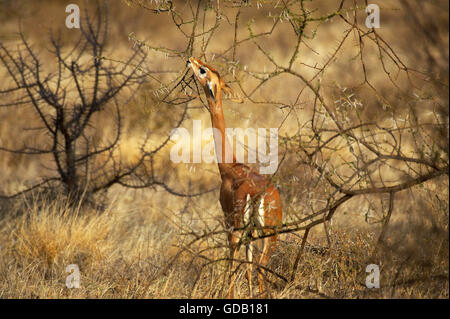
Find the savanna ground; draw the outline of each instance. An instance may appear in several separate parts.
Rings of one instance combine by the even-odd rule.
[[[78,184],[63,178],[69,173],[69,159],[60,168],[55,162],[55,153],[70,159],[57,136],[53,151],[43,152],[55,142],[37,110],[42,110],[50,123],[57,118],[47,98],[57,82],[49,82],[35,91],[32,82],[23,82],[26,76],[36,79],[33,58],[29,68],[13,68],[28,52],[18,33],[19,29],[40,60],[40,69],[58,74],[49,33],[59,31],[68,62],[81,30],[65,28],[66,5],[76,1],[0,1],[0,42],[2,46],[0,72],[0,298],[224,298],[228,287],[228,252],[222,211],[218,200],[220,179],[216,164],[174,164],[169,157],[171,142],[166,140],[173,127],[180,126],[192,131],[192,120],[201,120],[204,128],[210,125],[209,114],[195,95],[195,85],[183,90],[186,58],[193,55],[216,67],[245,103],[224,102],[227,127],[277,127],[279,131],[279,168],[272,177],[283,199],[284,221],[276,250],[268,266],[267,283],[272,298],[449,298],[448,167],[448,1],[372,1],[380,6],[380,28],[372,32],[364,25],[366,1],[109,1],[98,6],[79,1],[82,20],[100,8],[108,18],[107,41],[100,57],[86,52],[80,63],[96,59],[119,67],[136,48],[142,49],[142,78],[136,76],[136,89],[125,90],[93,113],[86,130],[74,156],[91,152],[88,159],[75,165]],[[70,71],[83,73],[69,67],[67,103],[60,109],[76,111],[80,97]],[[375,264],[380,267],[380,289],[366,289],[366,265]],[[78,264],[82,280],[79,289],[66,288],[67,265]],[[238,268],[237,298],[249,297],[244,264]],[[35,107],[27,89],[40,96]],[[73,198],[73,185],[79,187],[75,203]],[[22,192],[46,180],[41,186]],[[109,84],[99,83],[106,92]],[[87,86],[94,80],[84,79]]]

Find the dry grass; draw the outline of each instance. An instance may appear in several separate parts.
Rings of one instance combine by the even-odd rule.
[[[198,257],[204,249],[216,245],[210,242],[191,246],[189,251],[178,254],[179,248],[189,237],[181,235],[176,223],[178,214],[162,209],[157,200],[142,195],[137,198],[130,193],[119,190],[121,199],[114,200],[105,212],[100,213],[89,208],[69,208],[62,197],[45,203],[35,201],[28,202],[25,209],[15,217],[4,219],[0,227],[0,298],[222,298],[227,288],[227,262],[219,261],[206,266],[205,259]],[[446,220],[424,223],[424,216],[413,216],[409,223],[397,220],[393,222],[386,244],[374,255],[373,251],[379,227],[364,225],[361,214],[356,214],[358,228],[341,225],[346,218],[337,218],[330,230],[330,248],[322,229],[315,229],[311,235],[302,257],[294,280],[288,283],[269,275],[271,296],[275,298],[448,298],[448,229],[438,226]],[[290,279],[300,240],[295,234],[280,235],[280,242],[268,267],[278,274]],[[380,264],[381,288],[370,290],[365,287],[365,267],[371,263]],[[192,206],[210,210],[210,219],[205,218],[201,222],[211,225],[217,223],[222,213],[209,199],[198,199]],[[81,274],[81,289],[70,289],[65,286],[66,268],[70,264],[78,264]],[[248,298],[248,290],[245,268],[240,267],[235,297]],[[226,248],[214,248],[202,254],[216,261],[227,256]],[[194,228],[201,227],[200,221],[187,216]],[[442,218],[442,210],[440,216],[425,215],[431,218]],[[138,203],[134,207],[129,205],[129,200]],[[346,209],[354,209],[355,205],[348,205]],[[416,190],[416,196],[420,196],[420,190]],[[396,231],[399,226],[403,228],[401,232]],[[169,195],[162,195],[167,201]],[[427,234],[425,239],[419,234]]]

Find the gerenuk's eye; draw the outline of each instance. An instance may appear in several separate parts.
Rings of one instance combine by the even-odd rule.
[[[204,76],[205,74],[206,76],[206,70],[204,68],[200,68],[199,71],[200,75]]]

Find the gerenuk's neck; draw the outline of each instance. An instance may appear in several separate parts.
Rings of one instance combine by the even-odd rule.
[[[211,119],[212,127],[221,134],[214,133],[215,148],[217,159],[219,169],[222,177],[227,174],[232,164],[236,163],[236,159],[234,151],[227,138],[225,128],[226,130],[225,122],[222,105],[222,100],[219,92],[215,102],[211,97],[208,97],[208,102],[210,110]]]

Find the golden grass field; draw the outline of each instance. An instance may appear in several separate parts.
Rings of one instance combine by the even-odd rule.
[[[47,195],[37,190],[11,200],[0,199],[0,298],[223,298],[226,294],[228,275],[226,257],[228,252],[225,234],[214,236],[182,250],[193,237],[185,232],[217,229],[223,222],[218,189],[201,196],[189,198],[173,196],[160,187],[135,190],[115,185],[106,192],[106,204],[102,209],[88,205],[71,205],[60,191]],[[328,239],[322,225],[312,228],[294,279],[286,282],[269,275],[271,298],[448,298],[449,294],[448,175],[444,175],[397,193],[385,243],[374,251],[388,199],[386,194],[369,194],[353,198],[341,206],[329,225]],[[431,72],[448,87],[448,2],[424,5],[423,20],[432,19],[440,29],[433,29],[440,45],[426,49],[426,35],[415,29],[415,19],[410,19],[399,1],[375,1],[383,8],[380,32],[407,64]],[[46,51],[48,29],[60,29],[69,47],[76,31],[63,28],[66,15],[64,8],[70,1],[25,1],[0,1],[0,42],[13,47],[20,22],[24,33],[51,69],[53,61]],[[109,2],[109,58],[119,59],[128,53],[132,45],[128,39],[130,32],[151,44],[183,50],[186,42],[163,15],[151,15],[144,9],[116,0]],[[180,111],[153,109],[154,97],[149,91],[156,89],[150,85],[143,87],[136,98],[123,109],[123,130],[116,156],[131,164],[138,155],[140,144],[146,132],[151,131],[150,147],[158,145],[172,129]],[[225,102],[225,118],[229,127],[280,127],[280,135],[288,136],[297,130],[297,125],[312,115],[313,93],[305,93],[296,115],[286,116],[287,110],[254,103],[240,104]],[[169,160],[170,143],[158,153],[154,169],[161,173],[168,185],[180,192],[199,192],[220,186],[220,175],[215,164],[173,164]],[[0,151],[0,195],[14,193],[33,183],[52,166],[50,156],[30,156]],[[311,171],[297,165],[289,153],[277,176],[281,189],[285,220],[291,220],[305,209],[305,195],[321,201],[324,194],[303,194]],[[46,134],[23,129],[39,121],[30,108],[0,108],[0,147],[19,148],[28,143],[43,143]],[[322,84],[327,98],[333,100],[340,88],[349,87],[360,81],[360,68],[355,57],[358,41],[351,39],[327,71]],[[306,64],[322,63],[336,48],[337,40],[346,28],[332,21],[323,23],[315,39],[307,40],[312,49],[301,51],[301,61]],[[291,279],[293,266],[301,241],[302,231],[280,235],[277,247],[268,267],[283,277]],[[378,91],[396,106],[395,112],[402,115],[404,99],[394,91],[377,61],[376,47],[367,46],[367,71]],[[295,98],[300,84],[283,75],[261,89],[256,98],[270,100],[276,97],[290,104]],[[290,28],[285,21],[272,42],[262,42],[278,60],[286,62],[294,40],[284,35],[283,28]],[[365,87],[356,93],[367,107],[363,117],[387,124],[390,120],[380,115],[381,106],[371,90]],[[161,53],[151,53],[147,59],[150,68],[161,70],[183,70],[185,61],[178,58],[165,59]],[[266,67],[261,54],[245,44],[236,52],[242,64],[258,70]],[[209,48],[210,52],[220,51],[232,42],[234,27],[228,26],[218,30]],[[201,120],[205,128],[210,125],[209,116],[203,108],[192,108],[182,126],[192,131],[192,120]],[[368,289],[365,285],[367,264],[380,265],[380,289]],[[77,263],[81,276],[80,289],[66,288],[66,266]],[[93,127],[103,128],[97,134],[100,141],[107,139],[112,130],[110,119],[97,116],[93,118]],[[249,298],[244,268],[238,270],[237,298]],[[261,18],[269,9],[263,5],[263,9],[249,8],[242,12],[242,21]],[[448,116],[448,95],[436,94],[435,100],[440,102]],[[11,84],[5,70],[0,68],[0,88]],[[431,84],[418,79],[417,84],[424,92],[436,92]],[[426,106],[418,111],[421,121],[433,120]],[[328,1],[319,1],[318,12],[328,12]],[[399,75],[399,85],[408,90],[405,75]],[[297,69],[309,76],[314,73],[300,64]],[[241,81],[247,90],[254,86],[252,79]],[[413,155],[412,142],[406,141],[405,150]],[[264,30],[265,23],[256,26],[254,32]],[[339,158],[349,155],[349,150],[342,149]],[[206,258],[217,261],[205,267]],[[338,161],[338,153],[331,153],[332,160]],[[217,65],[220,71],[229,74],[222,65]],[[436,64],[428,64],[431,56],[435,58]],[[396,174],[386,173],[395,182]]]

